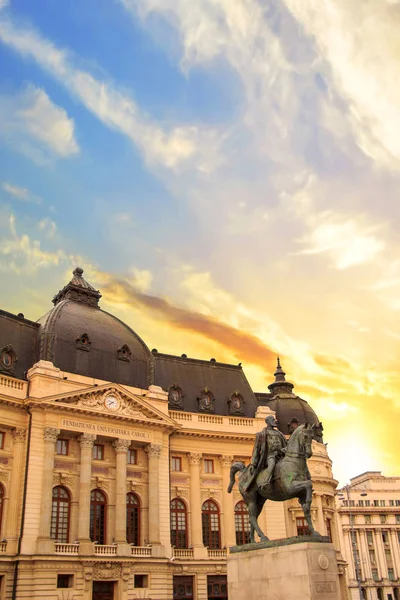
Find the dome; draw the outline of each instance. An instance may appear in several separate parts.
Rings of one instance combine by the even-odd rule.
[[[260,404],[265,405],[275,412],[278,423],[278,427],[281,432],[285,434],[291,433],[291,429],[290,424],[292,419],[296,421],[300,424],[305,423],[315,424],[320,423],[317,415],[308,402],[296,395],[293,391],[294,385],[286,380],[285,376],[286,374],[283,370],[280,364],[280,359],[278,358],[275,374],[275,381],[268,386],[270,393],[257,393],[256,396]],[[321,441],[322,439],[322,429],[321,431]]]
[[[98,302],[102,295],[83,278],[83,270],[78,267],[73,271],[73,278],[53,299],[54,307],[39,320],[39,359],[51,361],[54,365],[62,370],[86,376],[147,389],[151,382],[151,366],[153,359],[149,349],[134,331],[116,317],[100,309]]]

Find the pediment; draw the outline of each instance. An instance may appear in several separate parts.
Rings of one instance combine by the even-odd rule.
[[[94,386],[80,390],[46,398],[45,403],[65,409],[94,413],[103,416],[127,419],[131,420],[156,424],[162,426],[177,428],[177,424],[170,417],[151,405],[148,401],[141,397],[131,393],[118,384],[106,384],[102,386]]]

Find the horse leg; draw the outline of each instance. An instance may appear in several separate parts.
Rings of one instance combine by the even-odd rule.
[[[250,542],[253,543],[255,542],[254,534],[256,531],[261,541],[268,541],[268,539],[263,532],[259,526],[257,520],[260,513],[264,504],[265,500],[262,501],[261,507],[257,501],[257,496],[255,490],[252,496],[248,503],[248,507],[249,519],[251,527],[250,534]]]
[[[314,528],[312,521],[311,512],[310,508],[312,500],[312,481],[305,481],[306,487],[305,492],[302,498],[298,498],[302,506],[303,512],[307,522],[311,535],[316,536],[321,535]]]

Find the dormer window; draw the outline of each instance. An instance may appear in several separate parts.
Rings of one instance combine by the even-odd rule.
[[[243,415],[244,413],[244,400],[241,394],[237,391],[235,391],[230,397],[228,401],[229,410],[229,414],[234,415]]]
[[[206,386],[202,391],[200,395],[197,400],[198,400],[199,411],[204,412],[215,413],[214,403],[215,405],[215,399],[213,393]]]
[[[15,365],[18,359],[14,350],[10,344],[0,350],[0,372],[7,374],[14,374]]]
[[[81,350],[88,351],[90,350],[91,341],[87,333],[82,334],[76,338],[76,348]]]
[[[183,408],[183,396],[182,389],[177,385],[179,384],[173,384],[169,389],[169,393],[168,397],[169,407],[173,409],[179,409]]]
[[[131,360],[132,353],[128,345],[124,343],[124,345],[120,347],[117,351],[117,355],[119,361],[120,360],[128,362]]]

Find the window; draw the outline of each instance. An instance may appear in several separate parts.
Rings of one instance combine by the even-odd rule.
[[[214,473],[214,461],[211,459],[205,459],[204,462],[204,472],[209,474]]]
[[[400,515],[398,514],[395,515],[395,520],[396,524],[400,524]]]
[[[213,549],[217,549],[221,547],[220,536],[220,522],[219,509],[215,502],[211,500],[208,500],[202,504],[202,522],[203,544],[207,547]]]
[[[57,588],[72,588],[73,586],[73,575],[71,574],[58,574],[57,577]]]
[[[366,532],[367,536],[367,539],[368,545],[373,545],[373,533],[372,531],[368,531]]]
[[[100,489],[96,489],[91,491],[90,516],[90,540],[104,546],[106,537],[106,496]]]
[[[374,506],[377,507],[379,506],[379,502],[378,500],[374,500],[373,503]]]
[[[346,507],[348,507],[348,501],[346,500],[343,501],[343,506]]]
[[[181,457],[172,457],[171,460],[171,470],[174,471],[182,471],[182,462]]]
[[[193,600],[193,576],[179,576],[173,575],[173,600]]]
[[[226,575],[209,575],[207,578],[207,594],[208,600],[227,600],[227,579]]]
[[[356,506],[355,505],[355,501],[354,500],[350,500],[349,502],[349,506],[352,507]]]
[[[331,519],[327,518],[329,519],[326,519],[326,527],[327,535],[332,543],[332,534],[331,523]]]
[[[0,432],[0,449],[4,449],[5,434],[4,432]]]
[[[180,499],[176,498],[171,501],[171,545],[177,548],[188,548],[187,527],[187,512],[185,503]]]
[[[126,532],[127,542],[135,546],[140,546],[140,502],[138,496],[131,492],[126,495]]]
[[[354,515],[350,514],[349,517],[349,522],[352,526],[353,525],[356,523],[356,517]]]
[[[395,506],[400,506],[400,500],[395,500]]]
[[[380,506],[383,507],[385,506],[385,500],[380,500],[379,503]]]
[[[5,491],[4,486],[0,483],[0,531],[1,529],[2,522],[3,510],[4,503]]]
[[[390,581],[394,581],[395,580],[394,569],[392,568],[388,568],[388,576]]]
[[[372,577],[374,581],[379,581],[378,570],[376,568],[372,568]]]
[[[380,523],[386,523],[386,515],[382,515],[381,513],[380,518]]]
[[[128,449],[127,462],[129,464],[137,464],[137,450],[135,449]]]
[[[370,507],[371,503],[371,502],[370,500],[366,500],[364,501],[365,507]]]
[[[303,535],[310,535],[310,531],[306,520],[304,517],[297,517],[296,520],[297,534],[298,536]]]
[[[87,333],[83,333],[83,334],[77,337],[76,340],[75,345],[76,343],[76,348],[82,350],[89,351],[90,349],[91,342],[89,337]]]
[[[397,531],[397,535],[399,544],[400,544],[400,531]]]
[[[135,574],[134,577],[134,588],[148,588],[148,575],[140,574]]]
[[[235,519],[236,545],[241,545],[246,544],[250,542],[250,524],[249,520],[248,507],[244,501],[240,501],[236,504],[234,513]]]
[[[392,563],[392,558],[391,554],[390,549],[385,549],[385,555],[386,561],[390,563],[391,561]]]
[[[68,490],[62,486],[54,486],[52,494],[52,507],[50,531],[50,537],[60,543],[68,543],[69,537],[70,504],[70,496]]]
[[[376,558],[375,551],[372,549],[370,549],[369,552],[369,554],[371,565],[375,565],[376,563]]]
[[[69,440],[65,439],[57,439],[56,446],[56,453],[59,455],[68,455],[69,445]]]
[[[364,515],[364,518],[365,524],[371,524],[371,515]]]
[[[382,533],[382,540],[384,544],[388,544],[389,543],[388,536],[388,532],[384,531]]]
[[[389,500],[389,506],[393,507],[395,504],[394,505],[394,500]]]
[[[364,501],[363,500],[359,500],[358,502],[358,506],[361,507],[365,506],[364,505]]]
[[[98,460],[104,460],[104,445],[98,444],[94,444],[93,447],[93,459]]]

